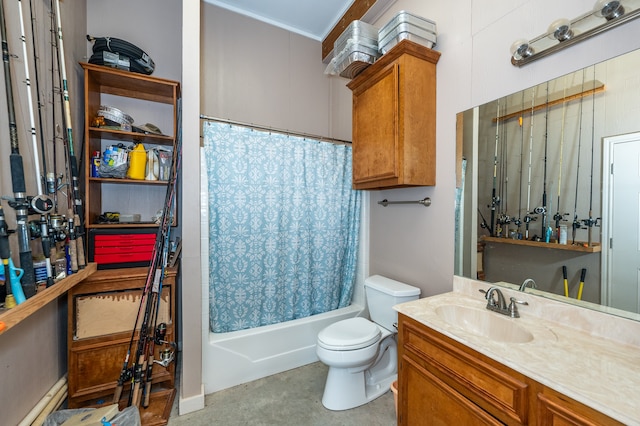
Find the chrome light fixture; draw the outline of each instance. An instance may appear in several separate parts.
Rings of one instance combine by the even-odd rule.
[[[595,13],[599,16],[604,17],[608,21],[618,18],[624,14],[624,8],[620,1],[614,0],[599,0],[596,4],[594,8]]]
[[[567,19],[558,19],[551,24],[548,29],[548,37],[555,39],[561,42],[568,40],[573,37],[574,33],[571,27],[571,22]]]
[[[559,19],[552,22],[545,33],[531,40],[521,39],[513,43],[511,47],[511,64],[519,67],[546,56],[603,32],[609,29],[640,17],[640,0],[625,0],[623,6],[623,1],[615,0],[599,0],[590,11],[571,20],[567,19]]]

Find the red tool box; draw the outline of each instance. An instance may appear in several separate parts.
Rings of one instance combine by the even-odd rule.
[[[99,229],[91,229],[89,232],[89,244],[88,253],[89,261],[97,263],[97,269],[104,269],[148,266],[151,259],[153,250],[156,240],[157,229],[151,228],[147,229],[137,229],[133,230],[121,229],[111,229],[107,230]]]

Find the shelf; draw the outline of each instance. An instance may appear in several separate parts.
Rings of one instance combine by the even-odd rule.
[[[97,87],[97,91],[108,94],[127,97],[131,97],[143,100],[151,101],[169,104],[173,104],[175,100],[180,94],[179,83],[175,81],[154,77],[148,76],[138,73],[120,70],[113,68],[93,64],[81,63],[81,66],[87,71],[91,72],[93,84]]]
[[[561,250],[588,253],[594,253],[601,252],[601,247],[600,243],[592,243],[590,247],[584,242],[578,242],[575,244],[564,244],[540,242],[536,241],[521,240],[506,238],[488,237],[484,236],[480,238],[480,242],[485,242],[523,246],[543,248],[557,250]]]
[[[91,182],[101,183],[126,184],[157,185],[167,186],[168,181],[152,180],[143,180],[119,178],[100,178],[92,177],[88,179]]]
[[[52,286],[44,290],[39,292],[19,305],[11,309],[2,309],[0,315],[0,322],[3,322],[6,326],[0,333],[1,334],[18,324],[41,308],[65,293],[79,283],[97,271],[97,265],[94,263],[88,263],[85,268],[57,282]]]
[[[154,222],[132,222],[128,223],[121,223],[99,224],[89,224],[85,225],[86,228],[99,229],[105,229],[128,228],[157,228],[158,224]]]
[[[101,135],[101,137],[143,143],[161,145],[173,145],[174,139],[172,136],[132,132],[108,128],[90,127],[89,131],[97,135]]]

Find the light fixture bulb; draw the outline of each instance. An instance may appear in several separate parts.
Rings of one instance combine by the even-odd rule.
[[[599,0],[594,7],[595,15],[603,17],[608,21],[612,20],[619,17],[623,15],[625,11],[623,6],[619,0]]]
[[[519,39],[512,44],[510,49],[512,56],[515,60],[520,60],[528,57],[533,55],[534,51],[531,47],[529,43],[526,39]]]
[[[561,42],[569,39],[573,37],[574,33],[571,27],[571,22],[567,19],[562,18],[555,21],[549,26],[548,31],[548,38],[555,39]]]

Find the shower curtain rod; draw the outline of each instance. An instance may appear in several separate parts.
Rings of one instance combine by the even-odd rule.
[[[298,132],[263,126],[226,119],[208,116],[201,114],[200,119],[208,121],[212,121],[245,127],[257,130],[279,133],[294,136],[329,142],[339,144],[349,144],[353,143],[350,141],[333,138]]]

